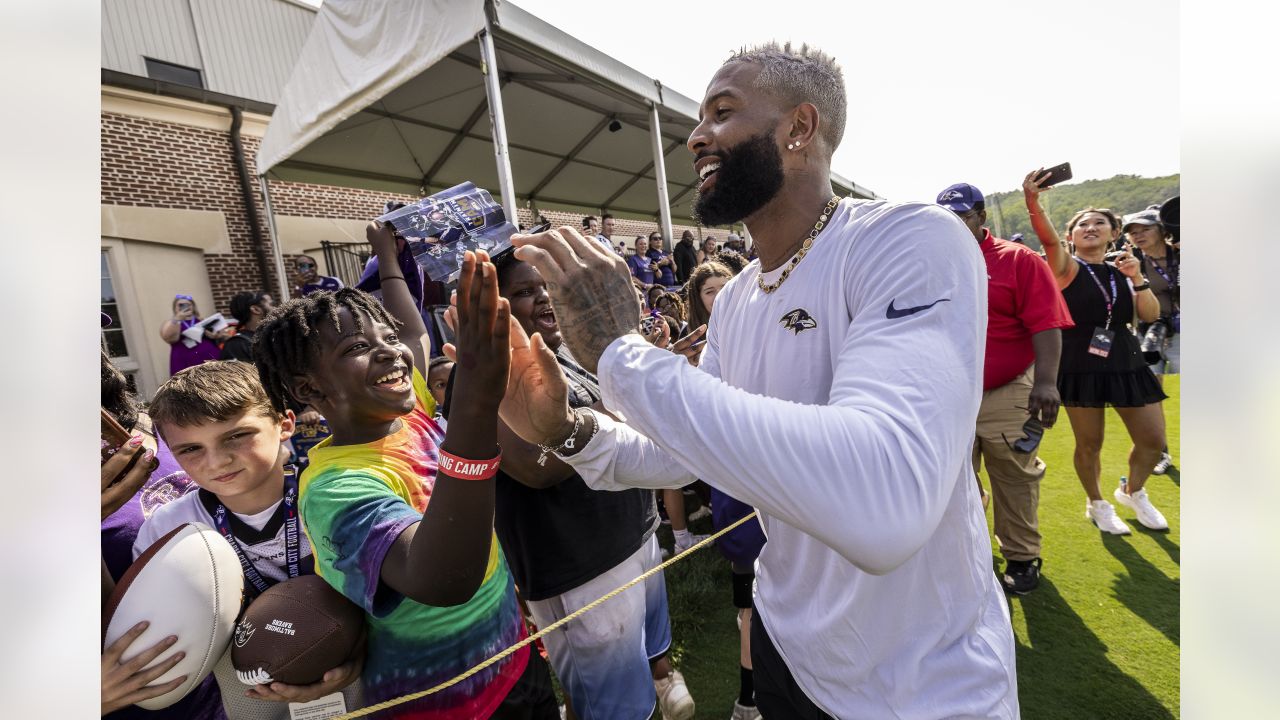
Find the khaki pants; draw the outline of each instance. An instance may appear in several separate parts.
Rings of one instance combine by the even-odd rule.
[[[973,468],[978,472],[984,459],[990,481],[994,513],[994,531],[1002,554],[1006,560],[1029,560],[1039,556],[1041,545],[1037,516],[1040,480],[1044,476],[1046,467],[1034,452],[1026,454],[1016,452],[1009,447],[1023,436],[1022,427],[1029,415],[1019,407],[1026,407],[1033,381],[1033,366],[1007,384],[984,392],[977,420],[976,437],[973,450]]]

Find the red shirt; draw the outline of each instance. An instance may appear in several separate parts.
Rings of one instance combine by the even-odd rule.
[[[1028,247],[996,238],[984,227],[984,239],[979,243],[987,266],[988,282],[988,320],[983,391],[1007,384],[1028,368],[1036,360],[1031,335],[1047,330],[1073,327],[1074,323],[1058,286],[1047,263]]]

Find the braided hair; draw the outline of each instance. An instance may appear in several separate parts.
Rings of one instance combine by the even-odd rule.
[[[354,319],[358,331],[364,331],[364,316],[394,328],[402,325],[371,295],[355,288],[343,288],[336,291],[320,291],[288,301],[274,309],[264,320],[254,335],[253,356],[261,381],[276,411],[283,413],[295,400],[289,387],[294,379],[310,371],[320,348],[320,323],[327,320],[335,331],[341,332],[339,309],[346,308]]]

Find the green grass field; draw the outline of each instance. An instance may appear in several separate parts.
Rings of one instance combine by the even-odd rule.
[[[1085,497],[1072,466],[1073,438],[1064,411],[1057,426],[1045,435],[1039,454],[1049,467],[1041,488],[1040,523],[1044,539],[1042,584],[1034,593],[1008,601],[1017,643],[1018,682],[1023,719],[1147,719],[1179,717],[1179,598],[1180,566],[1179,478],[1176,470],[1148,481],[1149,494],[1171,524],[1167,534],[1142,529],[1129,509],[1117,506],[1117,512],[1135,531],[1129,536],[1102,535],[1084,517]],[[729,718],[737,692],[739,643],[731,597],[728,563],[710,546],[666,571],[673,626],[673,655],[698,705],[697,718]],[[1108,410],[1102,489],[1107,500],[1126,468],[1130,443],[1118,416]],[[1171,454],[1177,463],[1179,456],[1179,377],[1167,377],[1165,410]],[[671,532],[664,525],[658,537],[670,549]],[[694,524],[695,532],[710,532],[709,520]],[[997,552],[992,552],[993,567],[1004,566]]]

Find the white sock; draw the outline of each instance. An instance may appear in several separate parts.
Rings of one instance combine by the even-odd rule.
[[[686,529],[684,530],[674,530],[673,533],[676,542],[679,543],[683,542],[686,543],[690,541],[690,532]]]

